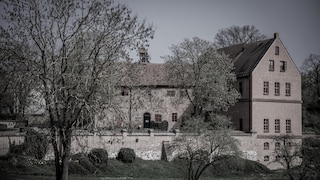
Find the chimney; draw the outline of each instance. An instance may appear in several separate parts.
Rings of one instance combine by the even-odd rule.
[[[279,33],[275,32],[277,33],[274,33],[274,39],[280,38],[279,37]]]

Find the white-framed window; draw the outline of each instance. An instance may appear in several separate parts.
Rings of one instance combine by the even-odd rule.
[[[288,119],[286,121],[286,133],[291,133],[291,121],[292,120]]]
[[[275,133],[280,133],[280,119],[275,119]]]
[[[280,72],[285,72],[287,68],[287,64],[286,61],[280,61]]]
[[[264,133],[268,133],[269,131],[269,119],[264,119],[263,123],[264,123],[263,129],[264,127]]]
[[[178,116],[177,113],[172,113],[172,122],[177,122],[178,117],[177,119]]]
[[[264,150],[269,150],[269,143],[268,142],[264,142]]]
[[[285,86],[285,95],[287,96],[291,96],[291,84],[290,83],[286,83]]]
[[[269,71],[274,71],[274,60],[269,60]]]
[[[269,82],[265,81],[264,80],[263,87],[263,93],[264,95],[268,95],[269,93]]]
[[[275,90],[274,88],[275,94],[275,96],[279,96],[280,94],[280,83],[279,82],[275,82],[275,88],[274,86]]]

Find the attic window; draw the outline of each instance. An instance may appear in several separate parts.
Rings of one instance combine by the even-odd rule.
[[[286,62],[284,61],[280,61],[280,72],[285,72],[286,70]]]
[[[274,60],[269,60],[269,71],[274,71]]]
[[[275,55],[279,55],[279,46],[275,46]]]

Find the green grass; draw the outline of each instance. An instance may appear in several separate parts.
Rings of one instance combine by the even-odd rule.
[[[78,163],[75,162],[69,163],[69,169],[70,179],[91,180],[129,179],[140,180],[145,180],[149,179],[162,180],[166,179],[173,180],[180,180],[187,179],[187,164],[185,160],[179,159],[172,162],[162,161],[148,161],[137,158],[133,163],[123,163],[115,159],[109,159],[107,165],[99,168],[94,166],[85,160]],[[201,179],[205,180],[214,179],[219,179],[223,180],[230,179],[280,179],[277,174],[272,173],[265,168],[265,167],[254,162],[240,159],[226,158],[222,164],[207,169],[203,174]],[[1,179],[6,179],[10,180],[17,179],[29,180],[33,179],[40,180],[47,179],[51,180],[55,179],[54,174],[54,168],[52,162],[46,162],[46,165],[34,163],[30,164],[30,158],[10,155],[11,156],[0,158],[0,175]]]

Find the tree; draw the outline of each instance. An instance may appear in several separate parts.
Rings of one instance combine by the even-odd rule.
[[[192,40],[186,39],[181,43],[177,45],[173,45],[171,48],[172,54],[164,57],[166,65],[167,80],[181,89],[184,93],[193,108],[194,106],[194,114],[197,115],[203,114],[207,111],[217,113],[228,110],[229,106],[234,105],[239,95],[232,85],[236,82],[236,77],[233,71],[234,67],[232,61],[225,54],[221,54],[214,50],[210,42],[195,37]]]
[[[320,55],[310,54],[311,55],[307,58],[306,58],[302,65],[301,69],[302,79],[302,86],[303,108],[303,122],[305,127],[307,127],[311,128],[317,132],[319,133],[320,131],[320,125],[318,121],[318,117],[320,116]]]
[[[183,126],[188,134],[184,134],[180,135],[171,143],[170,147],[170,151],[187,161],[188,179],[191,180],[198,180],[204,171],[209,167],[214,164],[223,162],[226,156],[238,156],[239,154],[238,143],[234,138],[230,136],[229,129],[225,126],[228,124],[225,117],[211,114],[216,118],[211,118],[215,120],[214,126],[213,123],[204,122],[204,120],[199,117],[197,118],[195,117],[188,119],[187,124],[189,125]]]
[[[153,37],[154,31],[152,25],[147,25],[145,21],[140,22],[125,5],[115,4],[110,1],[98,0],[66,1],[18,0],[2,2],[5,14],[3,18],[7,21],[7,25],[1,27],[1,47],[13,50],[20,60],[31,66],[30,73],[40,82],[39,89],[44,98],[50,121],[50,140],[54,150],[56,171],[56,179],[68,179],[68,164],[70,153],[72,134],[81,120],[93,121],[98,113],[112,105],[112,101],[122,76],[119,72],[119,59],[129,59],[129,51],[147,44],[149,39]]]
[[[251,25],[246,25],[241,27],[239,26],[235,26],[235,25],[228,28],[218,30],[218,32],[214,38],[216,47],[220,48],[243,43],[245,44],[253,42],[255,42],[266,39],[266,35],[260,33],[260,32],[255,26]]]
[[[236,78],[235,74],[232,72],[234,68],[231,60],[224,54],[220,54],[215,50],[210,42],[196,38],[190,39],[185,39],[181,44],[171,46],[172,54],[164,57],[166,65],[166,72],[168,80],[182,91],[185,96],[178,96],[185,99],[190,103],[190,107],[194,108],[192,117],[187,117],[183,124],[182,130],[189,133],[196,133],[196,135],[187,137],[179,136],[172,144],[172,148],[178,150],[182,156],[186,157],[188,162],[188,171],[189,179],[198,179],[204,170],[217,161],[221,155],[229,154],[236,150],[235,140],[229,134],[230,119],[222,114],[232,105],[236,102],[236,99],[239,95],[237,91],[233,88]]]
[[[301,142],[297,141],[292,135],[287,134],[275,138],[276,144],[275,151],[274,151],[276,159],[275,160],[276,162],[281,164],[285,169],[287,174],[291,180],[294,180],[295,175],[294,174],[294,167],[299,166],[301,162]]]
[[[303,139],[301,150],[301,156],[302,160],[301,164],[299,168],[299,179],[319,179],[320,175],[320,140],[317,138],[309,137]]]

